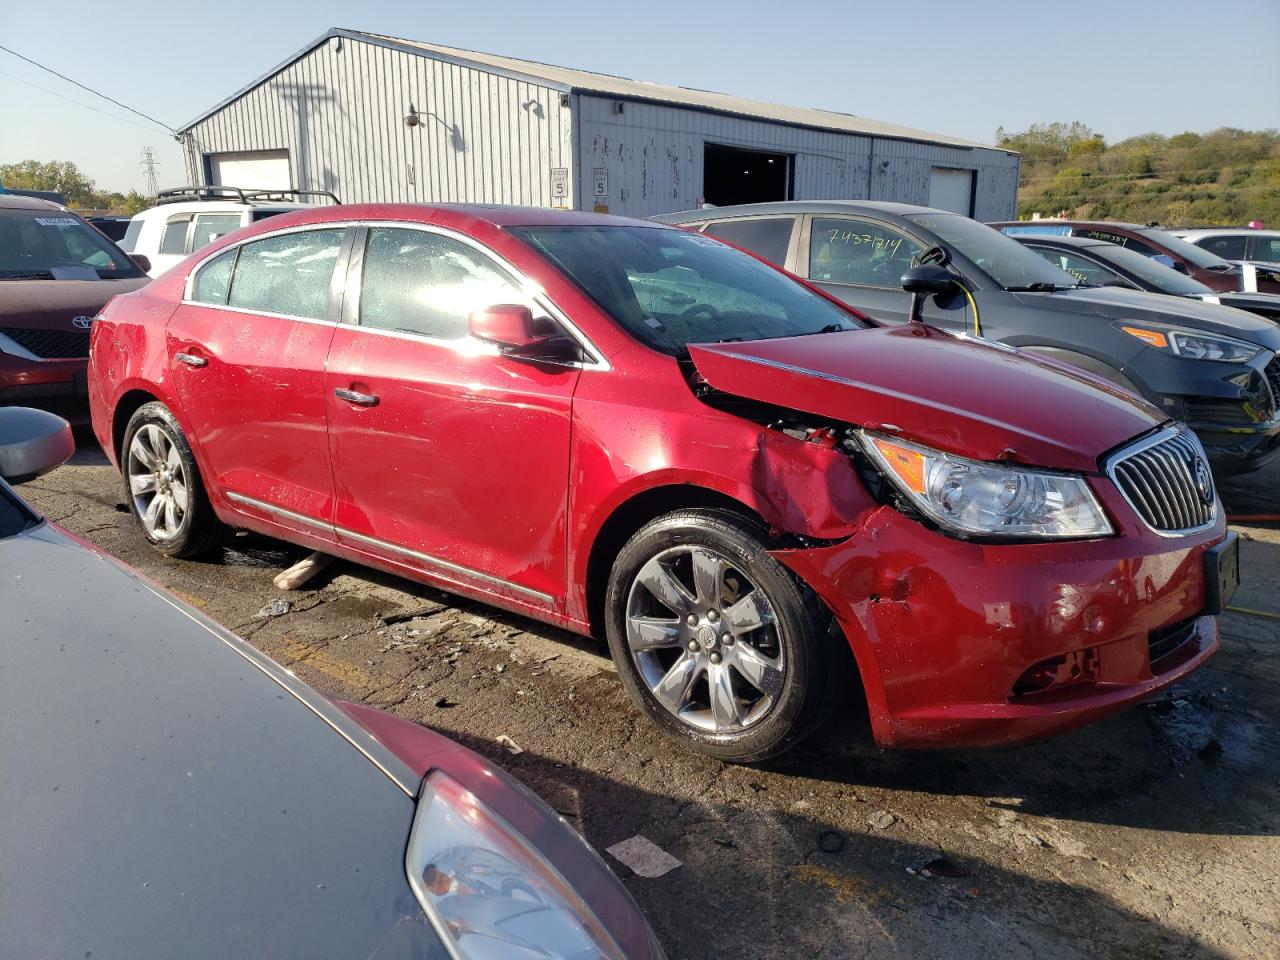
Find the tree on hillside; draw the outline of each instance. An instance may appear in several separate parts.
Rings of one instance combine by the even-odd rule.
[[[93,198],[94,182],[83,174],[73,162],[27,160],[17,163],[0,165],[0,181],[6,188],[51,191],[61,193],[71,205],[88,206]]]
[[[1068,124],[1063,122],[1035,123],[1024,131],[1008,132],[1002,127],[996,129],[996,142],[998,146],[1019,152],[1025,161],[1051,161],[1065,159],[1074,144],[1096,141],[1098,150],[1105,148],[1105,141],[1085,124],[1074,121]]]

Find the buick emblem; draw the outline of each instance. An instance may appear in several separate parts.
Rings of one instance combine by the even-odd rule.
[[[1207,505],[1213,502],[1213,492],[1210,469],[1201,457],[1197,456],[1194,461],[1192,467],[1193,477],[1196,489],[1202,501]]]
[[[82,329],[90,329],[94,319],[92,316],[81,315],[72,318],[71,322],[73,326]]]

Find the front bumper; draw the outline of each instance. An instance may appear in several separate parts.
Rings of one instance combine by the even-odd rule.
[[[1246,426],[1196,420],[1192,419],[1187,423],[1200,440],[1211,463],[1215,476],[1220,478],[1252,472],[1262,468],[1280,455],[1280,419]]]
[[[33,361],[0,352],[0,405],[17,405],[37,407],[54,412],[74,423],[82,423],[88,420],[87,359],[80,358],[61,360]]]
[[[1200,616],[1206,605],[1204,553],[1226,533],[1221,509],[1212,529],[1182,538],[1160,538],[1141,525],[1113,487],[1100,480],[1094,484],[1120,535],[1099,540],[1056,543],[981,544],[946,538],[886,506],[873,510],[857,534],[839,544],[813,549],[779,551],[775,554],[820,595],[844,630],[860,669],[876,741],[883,747],[964,747],[1004,745],[1043,737],[1081,726],[1143,699],[1187,675],[1211,656],[1219,645],[1215,617]],[[1060,656],[1087,659],[1086,679],[1034,693],[1015,694],[1015,687],[1031,668]],[[1151,665],[1151,645],[1177,624],[1182,642]]]

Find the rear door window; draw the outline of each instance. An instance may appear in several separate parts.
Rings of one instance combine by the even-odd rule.
[[[779,266],[785,266],[792,233],[796,217],[775,217],[738,220],[713,221],[706,226],[704,233],[750,251]]]
[[[1198,245],[1216,255],[1228,260],[1242,260],[1246,258],[1246,246],[1247,238],[1242,236],[1220,236],[1218,237],[1210,237],[1202,241]]]
[[[162,254],[183,255],[187,252],[186,241],[191,217],[187,215],[170,219],[166,223],[158,252]]]
[[[1249,258],[1258,261],[1280,263],[1280,237],[1257,236],[1251,238]]]
[[[820,282],[842,283],[891,288],[900,287],[901,276],[912,264],[913,258],[922,253],[924,249],[902,232],[886,225],[859,220],[815,217],[811,223],[809,279]]]
[[[195,216],[190,250],[195,251],[217,239],[241,227],[242,214],[238,213],[199,214]]]
[[[279,314],[298,318],[325,319],[328,314],[330,287],[345,228],[293,232],[265,238],[241,246],[230,287],[228,304],[240,310]]]

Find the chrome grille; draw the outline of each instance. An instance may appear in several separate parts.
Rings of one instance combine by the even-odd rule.
[[[1126,499],[1149,527],[1159,533],[1175,535],[1201,529],[1214,521],[1216,509],[1216,498],[1212,479],[1203,449],[1193,433],[1180,426],[1164,430],[1119,452],[1109,461],[1108,472]]]

